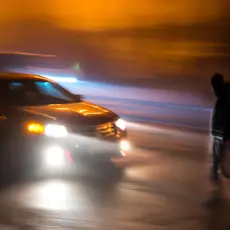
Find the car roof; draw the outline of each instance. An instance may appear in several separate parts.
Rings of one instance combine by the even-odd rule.
[[[4,73],[0,73],[0,81],[3,80],[42,80],[52,82],[51,80],[45,77],[37,75],[32,74],[20,73],[15,73],[8,72]]]

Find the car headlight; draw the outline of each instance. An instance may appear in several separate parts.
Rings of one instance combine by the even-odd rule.
[[[120,143],[120,149],[123,151],[127,151],[131,150],[131,146],[130,142],[126,140],[122,140]]]
[[[124,120],[120,119],[118,119],[115,123],[117,127],[124,131],[126,128],[126,122]]]
[[[63,149],[61,147],[57,146],[49,146],[51,147],[47,147],[43,153],[44,153],[44,163],[48,166],[59,166],[64,164],[65,162],[65,153]]]
[[[49,124],[45,126],[45,130],[44,130],[45,135],[52,137],[63,137],[67,136],[67,130],[65,126],[63,125]]]
[[[45,125],[40,123],[34,122],[30,122],[32,123],[28,123],[26,127],[27,127],[27,131],[31,133],[39,134],[43,134],[50,137],[57,137],[55,138],[63,137],[67,136],[68,133],[66,127],[64,125],[52,124],[47,124]]]

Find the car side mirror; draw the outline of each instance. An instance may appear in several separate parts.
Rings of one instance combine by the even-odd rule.
[[[74,97],[76,101],[83,101],[84,99],[83,95],[78,94],[74,94]]]

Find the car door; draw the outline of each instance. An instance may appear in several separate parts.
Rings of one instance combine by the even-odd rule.
[[[6,168],[9,168],[9,160],[8,147],[10,143],[9,139],[8,138],[7,121],[6,111],[3,106],[0,106],[0,176],[1,180],[3,175],[5,178],[6,173]]]
[[[7,118],[5,109],[1,106],[0,107],[0,143],[2,143],[6,137],[7,132],[6,128]]]
[[[16,120],[14,119],[15,115],[15,112],[13,111],[8,107],[1,107],[0,105],[0,178],[1,180],[1,175],[6,175],[14,173],[19,172],[18,170],[21,163],[21,159],[17,139],[17,126],[15,126],[15,124]]]

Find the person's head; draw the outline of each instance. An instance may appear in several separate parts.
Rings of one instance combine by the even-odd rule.
[[[223,75],[218,73],[216,73],[212,76],[211,80],[211,84],[213,89],[216,96],[218,97],[222,96],[222,95],[224,92],[224,86],[225,84]]]

